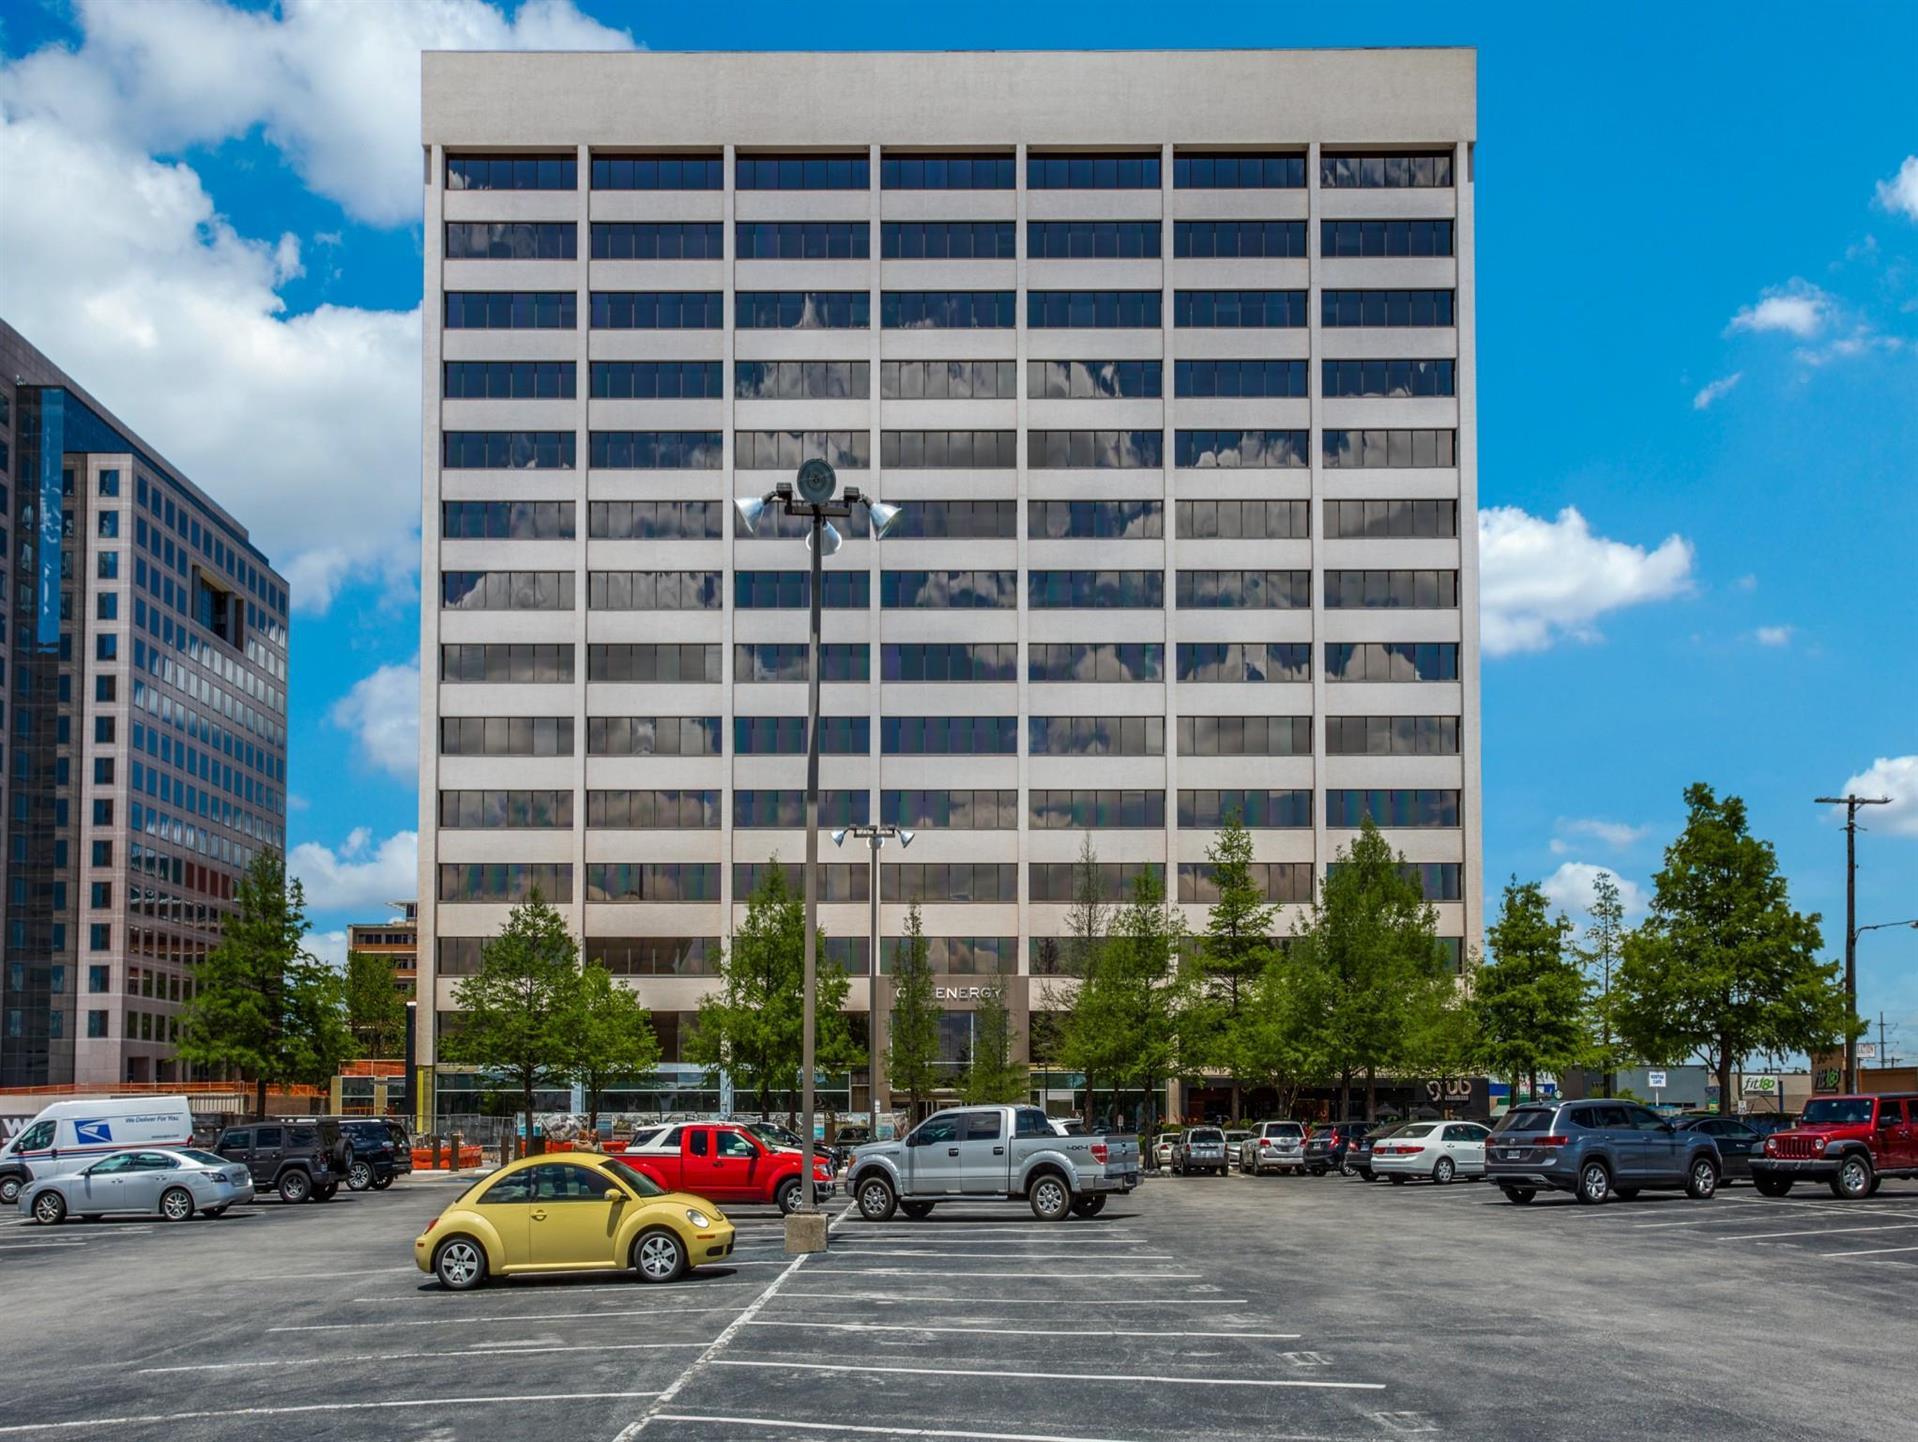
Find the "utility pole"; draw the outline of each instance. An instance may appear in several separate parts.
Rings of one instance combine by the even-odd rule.
[[[1815,799],[1819,805],[1844,805],[1846,809],[1847,871],[1845,974],[1845,991],[1847,1006],[1847,1031],[1845,1043],[1844,1086],[1846,1092],[1858,1091],[1856,1019],[1857,1000],[1856,983],[1856,947],[1858,932],[1856,921],[1856,860],[1855,843],[1858,810],[1861,806],[1890,804],[1890,797],[1868,798],[1849,793],[1842,797],[1823,797]]]

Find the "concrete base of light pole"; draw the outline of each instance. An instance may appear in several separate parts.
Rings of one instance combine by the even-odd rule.
[[[794,1212],[785,1218],[785,1251],[789,1256],[827,1251],[828,1220],[823,1212]]]

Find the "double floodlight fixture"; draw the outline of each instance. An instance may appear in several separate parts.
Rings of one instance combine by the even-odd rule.
[[[849,836],[880,843],[888,839],[897,839],[902,849],[909,848],[915,838],[915,831],[888,824],[875,826],[865,825],[840,828],[829,833],[835,846],[842,846]]]
[[[822,518],[819,530],[821,559],[835,554],[843,544],[843,534],[826,518],[851,517],[855,505],[865,508],[874,539],[882,539],[893,529],[903,512],[900,507],[862,493],[857,487],[847,487],[838,500],[836,474],[830,463],[814,457],[801,464],[794,481],[780,483],[762,497],[739,497],[733,500],[741,533],[753,537],[768,507],[777,504],[788,514]],[[809,527],[806,540],[809,550],[813,544],[813,531]]]

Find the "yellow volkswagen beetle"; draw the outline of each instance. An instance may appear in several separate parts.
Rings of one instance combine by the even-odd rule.
[[[413,1244],[418,1268],[435,1274],[448,1290],[470,1290],[496,1275],[631,1268],[643,1282],[675,1281],[691,1268],[727,1257],[734,1246],[734,1227],[713,1204],[688,1193],[668,1192],[617,1157],[579,1153],[522,1158],[488,1174],[429,1224]]]

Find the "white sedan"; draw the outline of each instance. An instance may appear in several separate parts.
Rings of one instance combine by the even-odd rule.
[[[1482,1177],[1485,1173],[1485,1144],[1490,1128],[1470,1122],[1414,1122],[1373,1143],[1370,1165],[1373,1172],[1397,1185],[1418,1177],[1442,1184],[1460,1177]]]

